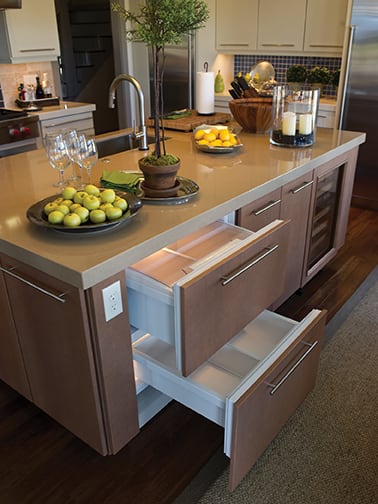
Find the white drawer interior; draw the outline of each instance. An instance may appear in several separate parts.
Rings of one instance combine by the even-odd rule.
[[[169,245],[138,262],[132,265],[129,269],[140,273],[170,287],[180,279],[203,264],[220,255],[223,251],[228,250],[236,243],[249,237],[252,233],[239,227],[219,221],[217,221]]]
[[[225,426],[225,400],[248,378],[260,376],[298,336],[298,331],[302,329],[302,324],[286,318],[269,311],[264,311],[209,359],[186,378],[181,376],[175,365],[174,347],[147,333],[140,331],[136,333],[138,337],[133,345],[135,359],[138,363],[137,370],[140,379],[220,425]]]

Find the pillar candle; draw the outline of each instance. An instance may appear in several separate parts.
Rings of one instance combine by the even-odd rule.
[[[299,117],[299,133],[302,134],[307,135],[312,133],[312,114],[301,114]]]
[[[285,112],[283,113],[282,126],[282,134],[285,135],[294,136],[296,132],[296,114],[293,112]]]

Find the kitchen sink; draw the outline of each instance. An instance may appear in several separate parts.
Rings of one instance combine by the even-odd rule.
[[[97,138],[96,141],[98,152],[99,158],[103,158],[120,152],[127,151],[133,149],[139,148],[139,139],[136,139],[132,132],[128,134],[113,136],[102,138]],[[150,146],[150,144],[154,143],[154,136],[147,136],[147,142]]]

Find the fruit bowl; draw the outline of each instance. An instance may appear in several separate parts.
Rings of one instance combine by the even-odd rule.
[[[270,129],[272,117],[272,98],[241,98],[239,99],[231,100],[229,103],[230,110],[234,118],[243,129],[244,131],[254,133],[267,133]]]
[[[209,125],[203,124],[194,129],[193,136],[194,142],[196,146],[200,151],[219,154],[232,152],[243,146],[238,137],[232,129],[224,125]]]
[[[60,194],[53,195],[35,203],[27,210],[26,215],[30,222],[40,227],[51,229],[61,232],[73,234],[91,233],[113,229],[130,221],[130,219],[138,213],[142,206],[141,200],[133,194],[127,192],[115,191],[116,194],[126,200],[128,204],[128,209],[123,213],[122,217],[112,221],[108,221],[100,223],[95,223],[87,222],[79,226],[73,227],[64,226],[63,224],[54,224],[49,222],[44,210],[45,205],[55,200]]]

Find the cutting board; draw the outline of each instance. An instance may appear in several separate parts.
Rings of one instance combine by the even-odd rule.
[[[217,112],[212,115],[199,115],[194,109],[191,114],[192,115],[176,119],[164,119],[163,124],[165,128],[183,131],[191,131],[202,124],[214,125],[215,124],[224,123],[231,120],[231,115],[226,113],[219,113]],[[146,122],[147,126],[153,127],[155,121],[150,117]]]

